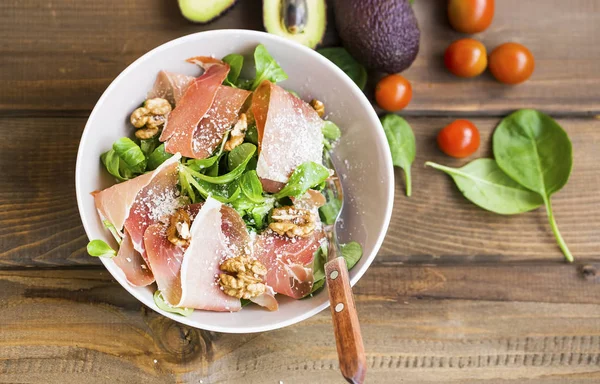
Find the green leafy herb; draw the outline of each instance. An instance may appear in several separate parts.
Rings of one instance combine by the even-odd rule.
[[[256,76],[251,87],[252,90],[256,89],[265,79],[275,83],[288,79],[288,76],[268,52],[264,45],[260,44],[256,48],[254,54],[254,58],[256,70]]]
[[[251,143],[244,143],[234,148],[229,154],[228,157],[228,169],[231,171],[238,168],[242,163],[247,163],[252,156],[256,152],[257,146]]]
[[[535,209],[544,203],[542,198],[538,194],[523,187],[504,173],[493,159],[477,159],[459,169],[452,168],[429,162],[425,164],[442,171],[451,176],[460,190],[467,199],[484,209],[497,213],[506,215],[522,213]]]
[[[165,152],[164,144],[160,144],[150,155],[147,160],[147,170],[154,170],[160,166],[164,162],[174,155],[169,153]]]
[[[156,136],[150,139],[148,139],[140,140],[140,148],[145,157],[148,158],[160,144],[159,137],[157,134]]]
[[[176,307],[168,303],[164,298],[160,290],[156,290],[154,294],[154,301],[157,307],[162,310],[171,313],[177,314],[186,317],[192,314],[194,310],[191,308],[184,308]]]
[[[325,225],[330,225],[334,223],[341,208],[341,201],[335,197],[333,193],[329,188],[325,190],[327,201],[324,205],[319,208],[319,214],[322,221]]]
[[[214,165],[220,158],[220,156],[216,155],[205,159],[190,159],[186,161],[185,165],[192,169],[196,171],[201,171],[205,169],[207,169]]]
[[[118,179],[118,180],[123,181],[129,179],[129,175],[125,174],[121,174],[120,164],[121,160],[114,150],[111,149],[101,155],[101,161],[107,170],[110,174]],[[131,173],[131,171],[128,172]]]
[[[229,203],[238,199],[240,193],[240,188],[238,184],[234,182],[215,184],[197,177],[200,175],[203,177],[216,179],[213,177],[206,176],[195,171],[186,166],[181,165],[179,173],[179,179],[182,195],[188,196],[193,203],[200,201],[200,197],[205,199],[210,196],[223,203]]]
[[[193,178],[205,181],[212,184],[226,184],[231,182],[241,176],[244,171],[246,166],[256,151],[256,146],[249,143],[245,143],[235,148],[230,154],[229,156],[230,160],[233,153],[239,148],[240,148],[234,156],[240,159],[244,159],[240,162],[236,162],[236,167],[228,173],[218,176],[210,176],[200,173],[185,165],[181,167],[186,172],[190,174]],[[213,167],[218,165],[216,163]]]
[[[330,121],[324,121],[324,124],[322,128],[322,132],[325,138],[332,141],[337,140],[341,137],[341,131],[338,126],[334,123]]]
[[[87,251],[90,256],[97,257],[105,257],[112,258],[116,256],[117,252],[105,242],[101,240],[96,239],[91,241],[87,245]]]
[[[263,195],[263,188],[259,178],[256,171],[252,170],[247,172],[243,174],[240,181],[240,185],[242,192],[246,195],[248,199],[255,203],[262,203],[265,199]]]
[[[296,168],[289,179],[287,184],[282,190],[275,194],[276,199],[289,196],[296,197],[300,196],[307,192],[311,188],[320,184],[326,180],[331,175],[328,169],[322,165],[312,162],[305,162]]]
[[[402,117],[392,114],[386,114],[381,121],[390,149],[394,166],[398,166],[404,170],[406,183],[406,192],[407,196],[411,197],[411,165],[415,158],[416,152],[415,136],[409,124]]]
[[[560,248],[568,261],[572,263],[573,257],[558,229],[550,201],[551,195],[560,190],[568,181],[572,167],[572,144],[563,128],[550,117],[538,111],[532,110],[520,110],[508,116],[501,121],[493,136],[493,150],[498,166],[510,177],[523,186],[541,195],[544,202],[551,227]]]
[[[115,142],[113,145],[113,149],[119,157],[134,173],[144,173],[146,166],[146,159],[140,147],[132,140],[126,137],[123,137]]]
[[[251,143],[255,145],[258,145],[258,133],[257,129],[256,124],[252,124],[248,126],[245,137],[245,141]]]
[[[363,253],[362,246],[357,242],[353,241],[348,243],[340,245],[341,255],[345,259],[347,266],[348,270],[351,270],[357,263],[361,258]]]
[[[230,70],[224,82],[227,85],[235,87],[242,69],[244,61],[244,57],[239,54],[229,54],[223,58],[223,61],[230,65]]]
[[[252,301],[248,299],[242,299],[244,298],[240,299],[241,307],[244,307],[252,303]]]
[[[331,61],[346,73],[356,84],[362,91],[364,89],[367,81],[367,70],[347,52],[347,50],[341,47],[333,47],[329,48],[323,48],[316,51]]]

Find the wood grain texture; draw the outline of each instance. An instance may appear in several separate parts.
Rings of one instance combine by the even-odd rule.
[[[160,0],[104,0],[88,1],[66,0],[42,2],[13,0],[5,0],[0,3],[0,33],[4,39],[0,47],[0,114],[87,114],[109,83],[128,65],[144,53],[165,42],[184,35],[209,29],[238,28],[262,30],[261,0],[242,0],[223,17],[213,23],[201,26],[186,21],[172,2]],[[600,114],[600,52],[594,38],[600,34],[600,6],[598,2],[587,0],[546,0],[542,3],[516,0],[497,1],[494,22],[488,30],[474,37],[483,41],[489,51],[502,42],[517,41],[529,46],[536,59],[536,71],[529,82],[515,87],[509,87],[496,83],[488,73],[476,79],[465,80],[452,77],[443,67],[442,54],[451,41],[466,36],[453,31],[447,22],[445,2],[437,0],[421,0],[414,5],[422,33],[420,53],[415,63],[404,75],[413,83],[414,98],[406,113],[431,116],[450,113],[481,114],[501,114],[520,107],[533,107],[560,114]],[[339,44],[331,19],[324,45]]]
[[[543,209],[516,216],[501,216],[482,210],[464,199],[448,176],[422,165],[429,160],[452,166],[461,166],[465,161],[453,160],[438,151],[435,142],[436,132],[453,119],[447,118],[408,118],[417,136],[417,157],[413,166],[413,197],[405,198],[403,174],[396,171],[396,193],[392,223],[379,255],[379,260],[413,263],[483,263],[503,261],[549,261],[560,263],[563,259],[552,235]],[[74,172],[77,147],[85,122],[83,118],[0,118],[0,130],[10,133],[10,140],[0,141],[0,167],[6,176],[0,186],[0,268],[64,266],[99,264],[98,260],[87,256],[85,249],[87,239],[83,231],[75,201]],[[600,228],[600,170],[597,165],[600,145],[600,121],[591,119],[558,119],[573,140],[574,154],[574,169],[569,184],[552,198],[560,230],[577,260],[600,260],[598,241]],[[481,131],[483,148],[473,157],[490,156],[490,137],[499,119],[473,119]]]
[[[506,266],[428,267],[379,265],[371,268],[355,288],[357,308],[363,329],[370,383],[480,383],[594,383],[600,379],[600,281],[582,279],[573,266],[520,267]],[[294,326],[261,334],[231,335],[202,331],[180,325],[147,309],[127,293],[102,270],[55,270],[44,271],[0,271],[0,383],[107,383],[271,383],[344,382],[339,373],[330,315],[327,311]],[[547,289],[558,285],[564,289]]]

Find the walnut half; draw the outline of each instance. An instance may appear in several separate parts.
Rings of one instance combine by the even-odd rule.
[[[310,103],[310,104],[320,117],[323,117],[325,113],[325,108],[324,103],[316,99],[312,99]]]
[[[159,127],[165,123],[167,116],[171,111],[171,105],[166,99],[160,98],[153,98],[145,101],[144,106],[136,109],[130,116],[130,121],[133,126],[139,130],[136,133],[136,137],[143,139],[149,139],[158,133]]]
[[[309,236],[314,230],[316,226],[314,214],[309,209],[302,209],[291,206],[285,206],[283,207],[273,209],[272,216],[271,215],[273,222],[269,223],[269,228],[282,236],[285,235],[291,238],[296,236],[301,237]]]
[[[225,272],[229,272],[230,274],[223,273],[219,275],[219,283],[224,293],[230,296],[242,299],[248,299],[259,296],[265,292],[266,287],[263,281],[264,277],[267,273],[265,266],[257,260],[244,256],[239,256],[225,260],[221,265],[220,269]]]
[[[185,210],[180,208],[171,216],[169,221],[169,225],[167,229],[167,238],[172,244],[183,247],[188,246],[191,238],[190,227],[191,220],[189,214]]]
[[[243,143],[248,126],[247,121],[247,117],[245,113],[241,113],[236,123],[230,133],[229,140],[225,143],[224,150],[226,151],[230,151],[239,145]]]

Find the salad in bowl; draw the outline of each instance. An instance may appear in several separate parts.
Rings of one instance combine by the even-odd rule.
[[[89,253],[98,257],[117,282],[146,306],[180,323],[212,331],[236,333],[257,332],[285,327],[314,315],[329,305],[324,286],[323,264],[327,259],[325,237],[341,206],[326,186],[336,177],[326,165],[332,160],[344,189],[344,207],[336,227],[350,271],[350,281],[353,286],[366,271],[379,250],[389,223],[393,200],[393,170],[387,142],[378,118],[365,95],[344,72],[315,51],[276,36],[255,31],[221,30],[193,34],[165,43],[136,60],[112,82],[93,109],[81,138],[75,175],[78,207],[87,236]]]
[[[185,316],[196,310],[235,312],[252,303],[275,312],[278,308],[277,296],[281,295],[297,300],[307,297],[323,287],[324,277],[323,266],[327,247],[324,226],[332,225],[341,205],[325,187],[327,179],[339,176],[323,165],[323,159],[340,139],[341,131],[332,121],[324,120],[325,106],[320,100],[303,101],[295,92],[276,85],[288,76],[261,43],[254,51],[255,78],[246,80],[240,77],[244,61],[243,55],[231,53],[221,59],[205,56],[191,57],[185,61],[204,70],[198,77],[161,70],[143,103],[130,113],[131,136],[118,139],[101,157],[101,162],[116,182],[113,186],[92,193],[100,219],[117,243],[116,249],[100,239],[90,241],[87,248],[90,255],[111,258],[132,286],[139,287],[156,284],[154,299],[158,308]],[[362,257],[362,246],[355,241],[341,246],[343,256],[350,270]]]

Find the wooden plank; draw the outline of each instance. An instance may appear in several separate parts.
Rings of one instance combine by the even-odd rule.
[[[91,2],[64,0],[43,3],[14,0],[0,1],[0,29],[3,39],[0,49],[0,113],[29,115],[42,111],[46,114],[68,113],[87,114],[105,88],[126,66],[147,51],[169,40],[191,33],[209,29],[236,28],[263,30],[260,0],[243,0],[223,17],[213,23],[202,26],[187,22],[174,4],[160,0],[137,1],[131,0],[99,0]],[[498,1],[494,22],[486,32],[475,36],[483,41],[489,50],[506,41],[520,41],[531,49],[536,59],[536,72],[528,83],[513,88],[496,83],[489,74],[469,80],[454,78],[444,69],[441,56],[451,41],[466,36],[450,30],[445,13],[446,4],[437,0],[421,0],[414,5],[422,32],[422,42],[418,59],[405,75],[413,82],[414,98],[406,113],[425,115],[455,113],[482,114],[499,114],[521,107],[534,107],[561,114],[598,114],[600,110],[600,48],[593,39],[600,34],[600,10],[597,2],[586,0],[547,0],[542,4],[513,0]],[[339,44],[331,20],[324,45]],[[568,33],[557,32],[559,26],[568,26]]]
[[[405,198],[402,172],[396,171],[396,193],[392,223],[379,256],[379,260],[413,263],[445,263],[549,260],[557,263],[562,261],[562,256],[554,240],[543,209],[513,217],[501,216],[482,210],[464,199],[448,177],[422,165],[429,160],[457,167],[466,161],[452,160],[438,151],[434,139],[437,131],[452,120],[447,118],[411,118],[410,122],[417,136],[418,154],[413,167],[413,197]],[[0,141],[0,167],[6,176],[0,188],[0,267],[88,265],[99,265],[98,260],[88,257],[85,250],[86,238],[81,226],[75,201],[74,180],[74,165],[79,138],[86,120],[79,118],[2,118],[0,128],[10,139]],[[600,228],[600,177],[596,155],[600,139],[600,121],[588,119],[561,119],[560,123],[567,129],[573,142],[575,163],[570,183],[553,198],[558,224],[576,259],[585,260],[599,260],[598,235]],[[481,131],[483,147],[474,157],[490,155],[489,140],[497,119],[473,119]]]
[[[376,266],[368,272],[355,289],[367,354],[367,380],[372,383],[404,382],[409,383],[561,383],[565,382],[592,383],[600,380],[600,285],[595,281],[581,279],[572,266],[532,267],[418,267],[417,266]],[[203,331],[180,325],[148,310],[116,284],[104,270],[4,271],[0,273],[0,383],[105,383],[188,383],[343,382],[339,373],[331,322],[328,311],[289,328],[258,334],[232,335]]]

